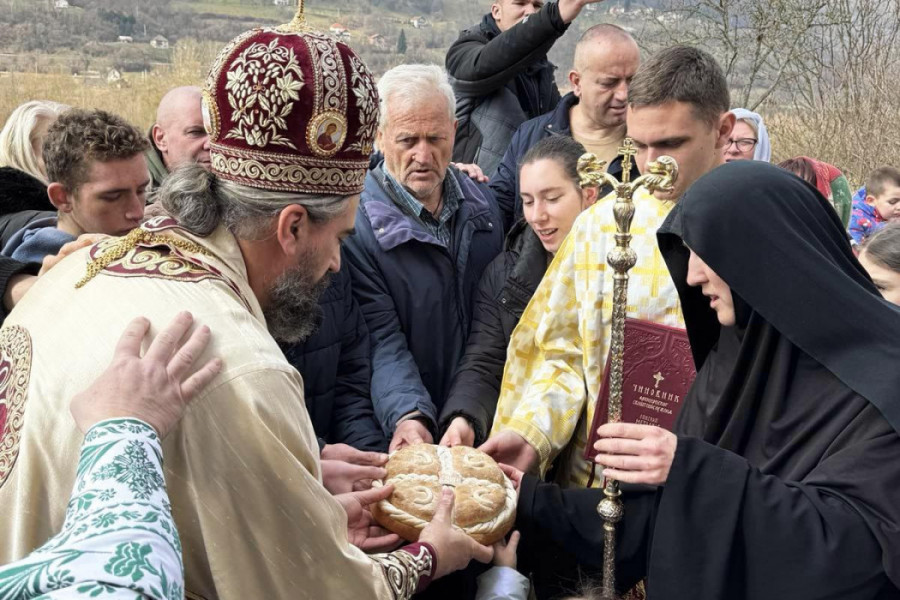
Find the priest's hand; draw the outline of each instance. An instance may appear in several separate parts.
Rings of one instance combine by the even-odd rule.
[[[475,437],[475,433],[474,429],[466,417],[462,416],[458,416],[453,419],[440,441],[441,446],[453,447],[462,445],[470,447],[474,446]]]
[[[677,436],[669,431],[655,426],[624,423],[608,423],[598,428],[597,432],[600,439],[593,446],[598,453],[594,461],[604,467],[603,475],[622,482],[655,485],[663,485],[666,481],[674,458],[677,445]]]
[[[426,426],[420,421],[416,419],[407,419],[396,426],[394,434],[389,447],[390,453],[408,446],[420,443],[432,443],[433,439],[431,434]]]
[[[480,544],[459,529],[453,526],[451,517],[455,498],[454,491],[450,487],[445,487],[435,514],[431,521],[420,533],[419,541],[431,544],[437,555],[437,570],[434,577],[436,579],[466,567],[472,559],[485,563],[491,562],[493,556],[494,548]]]
[[[194,372],[193,366],[210,341],[210,329],[205,326],[197,328],[182,342],[194,322],[190,312],[182,312],[162,331],[155,337],[142,358],[141,347],[150,327],[150,322],[142,317],[132,320],[125,330],[115,350],[111,364],[94,382],[90,387],[72,398],[70,410],[79,429],[85,434],[94,424],[106,419],[131,417],[146,421],[163,438],[180,420],[188,403],[203,390],[222,368],[222,361],[218,358],[210,360]]]
[[[340,460],[326,460],[321,460],[323,485],[330,492],[335,495],[364,490],[371,488],[373,479],[384,479],[387,475],[387,471],[381,467],[356,465]]]
[[[373,488],[368,490],[337,495],[334,498],[341,504],[347,514],[348,522],[348,539],[350,543],[367,553],[388,552],[399,546],[402,540],[399,536],[386,530],[377,524],[368,507],[372,504],[388,498],[394,490],[392,484],[378,488]]]
[[[491,456],[496,462],[507,464],[523,472],[535,471],[538,465],[539,459],[537,452],[523,437],[513,431],[502,431],[488,439],[479,449]]]

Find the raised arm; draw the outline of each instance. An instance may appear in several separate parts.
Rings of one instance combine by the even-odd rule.
[[[464,35],[451,46],[446,56],[445,65],[448,72],[454,79],[454,88],[458,96],[480,96],[488,94],[504,86],[518,74],[546,54],[556,40],[565,33],[567,26],[560,15],[560,10],[556,3],[547,3],[540,11],[495,37],[485,44],[480,36],[470,36]]]

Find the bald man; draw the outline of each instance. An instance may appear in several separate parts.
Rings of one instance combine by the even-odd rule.
[[[553,111],[524,123],[517,130],[490,184],[495,193],[508,226],[523,216],[518,185],[518,163],[528,150],[540,140],[551,135],[567,135],[573,137],[587,149],[608,163],[608,172],[621,179],[621,157],[617,157],[617,150],[626,134],[625,117],[628,86],[640,63],[640,51],[633,37],[620,27],[610,24],[600,24],[586,30],[576,45],[572,70],[568,74],[574,91],[564,96]],[[635,177],[639,174],[634,166],[631,175]]]
[[[210,163],[208,135],[204,127],[201,108],[201,88],[191,86],[173,88],[162,98],[157,111],[157,119],[149,134],[153,146],[146,153],[154,188],[158,187],[170,172],[181,165],[192,163],[198,163],[208,168]]]

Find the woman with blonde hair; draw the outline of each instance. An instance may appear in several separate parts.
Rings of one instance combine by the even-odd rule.
[[[35,220],[55,216],[55,209],[49,200],[46,189],[48,181],[42,156],[43,143],[46,132],[59,115],[69,109],[67,105],[45,100],[34,100],[22,104],[11,113],[0,133],[0,247],[4,246],[15,233]]]
[[[49,127],[61,113],[69,109],[68,105],[46,100],[33,100],[20,105],[10,115],[0,133],[0,167],[11,167],[24,172],[41,181],[44,185],[48,183],[42,157],[43,139]]]

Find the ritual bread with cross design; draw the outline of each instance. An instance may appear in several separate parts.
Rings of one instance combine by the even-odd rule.
[[[392,495],[372,507],[372,513],[379,524],[406,539],[416,541],[420,532],[432,519],[438,506],[444,485],[454,488],[455,502],[452,517],[453,524],[480,543],[489,545],[502,539],[514,524],[517,499],[517,494],[512,484],[492,458],[477,449],[461,446],[451,448],[429,444],[415,444],[393,453],[386,466],[387,476],[384,480],[374,482],[373,486],[394,485]]]

